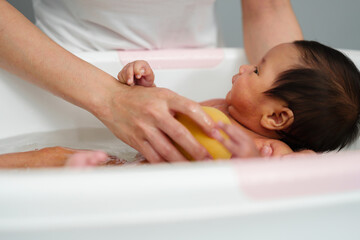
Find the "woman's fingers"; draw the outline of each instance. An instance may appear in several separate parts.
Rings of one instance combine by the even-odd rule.
[[[196,160],[200,160],[211,159],[211,155],[207,151],[192,135],[186,128],[176,120],[173,118],[166,121],[162,121],[161,128],[165,133],[175,141],[188,153]],[[185,98],[179,95],[175,95],[168,103],[171,111],[175,116],[175,113],[181,113],[187,116],[193,120],[208,136],[212,137],[212,131],[215,127],[215,123],[210,116],[205,113],[202,108],[200,104]]]
[[[211,159],[211,155],[207,151],[204,146],[199,143],[189,131],[186,127],[185,127],[178,121],[171,116],[167,121],[161,121],[160,125],[163,132],[166,132],[167,136],[168,136],[181,147],[196,160],[200,160]],[[172,159],[179,159],[175,161],[181,161],[186,160],[174,146],[172,142],[169,141],[167,144],[169,146],[167,150],[169,153],[167,156],[171,156],[169,154],[171,154]],[[180,160],[179,156],[182,156]]]
[[[142,141],[139,145],[141,152],[144,157],[148,162],[153,164],[166,162],[166,159],[162,157],[161,156],[147,140],[140,140]]]
[[[166,105],[164,106],[158,105],[154,101],[148,109],[144,111],[147,120],[153,119],[153,123],[156,126],[148,125],[142,125],[141,122],[139,127],[145,136],[144,138],[151,146],[153,150],[169,162],[182,162],[187,160],[174,145],[175,142],[196,160],[201,160],[210,158],[207,151],[181,123],[174,118],[173,110]],[[160,91],[157,97],[164,97],[162,91]],[[164,92],[173,93],[167,90]],[[155,157],[155,162],[159,161]],[[150,159],[147,159],[151,162],[154,162]]]
[[[207,135],[211,137],[212,135],[212,131],[215,127],[215,123],[211,117],[203,111],[203,110],[200,104],[198,103],[183,97],[179,95],[174,96],[176,97],[171,98],[169,102],[169,106],[173,113],[177,112],[185,115],[192,119]],[[187,132],[183,134],[187,135]]]
[[[159,131],[159,129],[151,129],[147,131],[148,140],[145,143],[152,147],[153,151],[153,157],[149,158],[145,155],[146,159],[151,163],[155,163],[166,162],[166,158],[168,161],[175,162],[186,162],[188,161],[176,148],[170,140],[163,132]],[[157,153],[157,157],[154,153]]]
[[[216,126],[220,129],[224,131],[229,137],[228,139],[223,138],[219,133],[214,134],[215,139],[221,142],[232,154],[233,158],[237,157],[241,158],[252,157],[259,157],[260,154],[253,140],[243,131],[239,127],[235,125],[229,124],[225,124],[219,121]]]

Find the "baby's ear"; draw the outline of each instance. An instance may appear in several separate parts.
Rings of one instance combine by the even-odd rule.
[[[287,107],[282,106],[282,107],[263,114],[260,123],[263,127],[269,130],[282,130],[286,129],[291,126],[294,120],[294,115],[292,111],[292,110]]]

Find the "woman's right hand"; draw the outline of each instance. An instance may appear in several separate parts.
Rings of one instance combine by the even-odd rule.
[[[114,90],[109,98],[107,108],[99,118],[115,135],[129,145],[141,152],[150,163],[169,162],[182,162],[187,160],[175,147],[172,141],[175,141],[195,159],[200,160],[210,158],[209,154],[203,146],[199,144],[188,130],[173,117],[177,111],[188,116],[198,123],[201,128],[211,136],[211,131],[215,125],[211,118],[204,112],[199,104],[164,88],[145,88],[141,86],[132,86],[118,85],[118,90]]]
[[[136,119],[131,121],[133,130],[139,139],[131,139],[135,146],[139,146],[147,152],[147,156],[145,156],[149,162],[154,163],[168,161],[172,162],[181,161],[187,161],[181,153],[173,146],[173,142],[169,141],[168,136],[189,151],[190,154],[196,159],[210,158],[207,152],[192,136],[187,129],[182,126],[174,117],[175,112],[179,112],[184,113],[197,120],[198,123],[205,125],[207,132],[211,129],[207,127],[213,122],[202,110],[199,104],[189,100],[169,90],[160,88],[154,88],[149,91],[137,88],[133,89],[136,93],[130,94],[130,98],[135,96],[134,100],[126,104],[126,106],[133,105],[133,109],[138,109],[137,113],[129,109],[127,116]],[[154,74],[148,62],[141,60],[137,60],[127,64],[118,74],[118,80],[122,83],[131,86],[140,86],[149,87],[154,86]],[[130,119],[121,119],[127,121]]]

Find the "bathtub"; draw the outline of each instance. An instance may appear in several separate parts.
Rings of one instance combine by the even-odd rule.
[[[302,156],[268,160],[262,159],[202,162],[129,167],[108,167],[80,170],[70,169],[0,170],[0,239],[157,239],[275,239],[318,239],[360,239],[360,140],[353,145],[345,151],[314,156]],[[137,152],[117,139],[91,114],[56,97],[4,71],[0,71],[0,90],[2,114],[0,128],[0,153],[31,150],[47,146],[62,146],[97,149],[132,158]],[[114,76],[129,61],[140,58],[148,60],[154,69],[157,86],[170,88],[180,94],[197,101],[224,97],[231,86],[231,77],[246,60],[243,49],[214,49],[210,50],[175,50],[144,52],[120,52],[84,53],[77,55]],[[360,68],[360,51],[342,50],[348,54]]]

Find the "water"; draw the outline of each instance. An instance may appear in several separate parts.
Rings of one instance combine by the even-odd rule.
[[[125,160],[131,162],[135,160],[138,153],[137,151],[118,139],[106,128],[78,128],[76,129],[68,129],[49,132],[45,132],[26,134],[4,139],[0,139],[0,154],[15,152],[19,152],[30,151],[47,147],[59,146],[77,149],[102,150],[109,154]]]
[[[127,162],[132,162],[141,160],[137,151],[118,139],[106,128],[77,128],[75,129],[69,129],[46,132],[33,133],[20,135],[13,137],[4,139],[0,139],[0,154],[15,152],[34,151],[32,150],[41,149],[47,147],[59,146],[77,149],[97,150],[101,150],[107,153]],[[355,143],[346,150],[360,150],[360,138]]]

